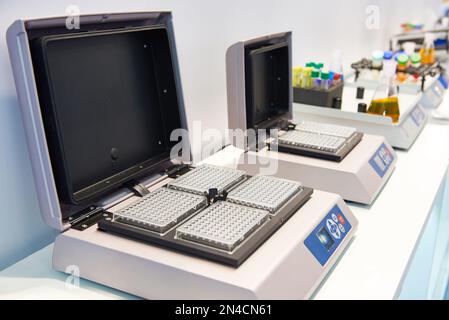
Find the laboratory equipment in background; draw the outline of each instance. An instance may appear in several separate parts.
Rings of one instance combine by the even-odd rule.
[[[297,67],[293,68],[293,77],[292,81],[293,87],[293,98],[294,102],[303,103],[314,105],[339,109],[341,106],[341,99],[343,88],[342,74],[336,72],[332,70],[324,69],[324,63],[307,62],[305,67]]]
[[[424,37],[424,42],[421,47],[419,53],[421,57],[421,63],[424,64],[433,64],[436,62],[435,53],[435,46],[434,44],[435,38],[434,34],[430,33],[426,33]],[[410,42],[405,42],[408,43]]]
[[[403,41],[404,47],[396,48],[387,51],[377,50],[373,51],[370,59],[365,58],[352,64],[354,74],[346,74],[339,108],[318,108],[306,103],[296,103],[294,107],[298,117],[306,121],[323,122],[343,126],[350,126],[369,134],[385,136],[388,142],[394,147],[401,149],[409,149],[424,127],[428,117],[426,109],[437,106],[441,101],[445,90],[443,84],[445,83],[444,70],[439,60],[432,64],[423,64],[421,55],[417,51],[421,47],[415,43]]]
[[[396,71],[397,62],[390,60],[383,63],[383,71],[381,84],[377,87],[369,106],[367,113],[372,114],[390,117],[394,123],[398,123],[400,114],[397,88],[394,79]],[[397,59],[400,60],[400,57]]]
[[[393,36],[390,40],[390,46],[392,50],[402,50],[405,43],[415,43],[417,53],[419,53],[421,60],[418,67],[412,65],[411,70],[415,67],[419,71],[427,78],[421,78],[422,82],[421,91],[423,92],[422,99],[422,104],[425,108],[432,109],[437,108],[443,99],[444,93],[448,88],[448,81],[447,74],[449,47],[449,28],[446,26],[441,26],[435,29],[422,32],[417,32],[409,34],[400,34]],[[412,86],[404,86],[401,90],[405,92],[415,93],[417,88]],[[446,18],[443,23],[447,23]]]
[[[411,22],[406,22],[401,24],[402,31],[405,33],[414,32],[422,30],[424,28],[424,24]]]
[[[446,89],[447,83],[444,76],[445,70],[439,61],[431,64],[427,63],[423,63],[423,56],[428,61],[430,61],[426,54],[422,55],[416,52],[409,55],[404,51],[399,51],[395,53],[391,51],[385,51],[382,58],[378,58],[377,60],[364,58],[350,65],[355,73],[351,76],[346,77],[345,85],[349,85],[368,88],[376,88],[379,84],[382,78],[383,66],[384,62],[393,60],[397,62],[396,79],[401,93],[416,94],[423,92],[425,93],[433,88],[437,86],[442,89]],[[372,56],[379,53],[383,51],[375,51]],[[388,59],[385,57],[392,57]]]
[[[335,126],[321,121],[306,121],[300,116],[293,119],[293,95],[291,59],[291,33],[286,32],[235,43],[228,49],[226,57],[228,101],[228,123],[233,134],[244,132],[244,143],[238,142],[235,135],[230,137],[232,145],[221,151],[222,155],[238,153],[237,167],[253,175],[268,169],[272,175],[301,182],[305,185],[318,189],[341,194],[344,199],[367,204],[372,203],[393,171],[397,156],[383,137],[363,134],[352,126]],[[335,109],[309,106],[314,109],[340,111]],[[278,135],[272,138],[268,134],[273,129]],[[309,64],[304,68],[311,68],[313,73],[314,67]]]
[[[437,29],[435,30],[441,29],[445,29],[449,28],[449,17],[446,15],[444,15],[437,19],[437,20],[435,24],[433,29]]]
[[[422,93],[416,94],[404,94],[399,91],[396,99],[384,100],[394,108],[392,113],[386,115],[384,107],[378,111],[369,113],[368,110],[362,107],[364,105],[370,106],[376,91],[376,88],[369,88],[357,87],[345,84],[343,91],[342,102],[342,106],[340,110],[328,108],[319,108],[304,104],[295,104],[294,109],[299,117],[305,121],[319,121],[344,126],[352,126],[363,132],[375,135],[381,135],[385,137],[389,144],[396,148],[403,149],[409,149],[422,131],[428,119],[428,115],[423,105],[423,97]],[[399,117],[397,117],[397,104],[399,107]],[[359,95],[363,89],[363,96]],[[380,105],[386,106],[386,103]]]
[[[47,224],[61,232],[54,242],[53,267],[63,272],[70,272],[70,266],[76,265],[84,278],[149,299],[301,299],[311,295],[346,249],[359,224],[339,195],[309,189],[299,182],[271,177],[253,176],[238,170],[207,165],[192,166],[185,161],[190,161],[188,135],[180,137],[178,141],[169,140],[173,129],[187,129],[171,15],[167,12],[140,12],[80,16],[80,29],[67,31],[65,17],[23,21],[19,19],[8,28],[7,39],[41,212]],[[181,141],[183,148],[173,150]]]
[[[419,52],[422,55],[427,53],[430,58],[430,63],[437,61],[442,62],[446,62],[448,57],[449,47],[448,37],[449,27],[444,27],[418,32],[396,34],[390,38],[390,50],[399,51],[404,50],[404,43],[415,43],[415,51]]]

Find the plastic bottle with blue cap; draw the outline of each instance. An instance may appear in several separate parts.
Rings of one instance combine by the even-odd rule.
[[[393,53],[392,51],[388,50],[384,52],[383,59],[386,60],[390,60],[392,59],[394,54]]]

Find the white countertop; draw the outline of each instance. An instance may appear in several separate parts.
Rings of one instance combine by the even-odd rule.
[[[315,295],[315,299],[394,299],[400,292],[401,284],[427,221],[440,186],[444,182],[449,159],[449,122],[430,121],[409,151],[397,151],[398,159],[396,170],[372,206],[350,204],[350,208],[356,215],[360,222],[357,234],[353,242]],[[79,289],[66,284],[67,276],[51,269],[51,256],[52,246],[48,246],[10,267],[0,272],[0,299],[31,298],[44,299],[48,298],[75,299],[111,299],[134,298],[130,295],[87,281],[81,280]],[[222,151],[211,158],[216,163],[222,161],[232,161],[232,154],[226,154]],[[449,98],[442,102],[449,105]]]

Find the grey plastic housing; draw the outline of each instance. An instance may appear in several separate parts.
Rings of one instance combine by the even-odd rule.
[[[68,220],[63,218],[77,213],[77,209],[70,206],[63,205],[60,201],[49,153],[33,67],[31,52],[29,43],[31,38],[41,35],[72,33],[76,31],[67,29],[66,24],[67,16],[33,20],[17,20],[7,29],[7,42],[19,103],[21,110],[39,204],[44,221],[52,228],[62,231],[71,228]],[[172,61],[176,85],[176,93],[179,105],[180,121],[182,128],[187,129],[187,125],[183,100],[171,13],[167,12],[138,12],[134,13],[124,13],[83,15],[79,17],[80,27],[79,32],[90,30],[108,30],[133,26],[145,26],[164,25],[167,29],[171,49]],[[98,204],[103,205],[130,191],[119,189],[114,195],[109,195],[110,199],[101,199]],[[171,160],[167,159],[161,168],[171,165]],[[157,173],[149,173],[149,178]],[[182,137],[183,141],[189,137]]]
[[[334,85],[328,90],[321,90],[305,88],[297,87],[293,87],[293,100],[295,103],[304,104],[337,109],[341,109],[341,101],[343,93],[343,88],[344,84],[342,81],[341,83]],[[340,104],[335,104],[336,99],[340,98]]]
[[[288,82],[289,86],[288,97],[288,110],[281,117],[289,121],[292,117],[293,95],[291,69],[292,64],[291,59],[291,32],[285,32],[260,37],[249,40],[238,42],[229,47],[226,54],[227,95],[228,109],[228,128],[234,130],[239,129],[245,131],[247,130],[247,116],[246,93],[246,87],[249,85],[246,80],[245,67],[245,58],[246,54],[245,50],[250,47],[267,44],[274,44],[282,42],[286,42],[288,47]],[[269,128],[258,127],[261,129],[267,129]]]

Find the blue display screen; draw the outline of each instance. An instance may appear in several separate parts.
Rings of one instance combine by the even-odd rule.
[[[317,234],[316,234],[319,240],[328,251],[332,248],[335,242],[330,235],[326,230],[325,227],[322,227],[318,232]]]

